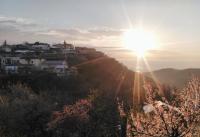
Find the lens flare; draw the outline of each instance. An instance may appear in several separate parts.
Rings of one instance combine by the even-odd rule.
[[[143,31],[145,30],[139,29],[132,29],[125,31],[123,35],[123,42],[126,48],[133,51],[134,52],[135,52],[138,57],[144,57],[148,50],[154,49],[156,45],[156,41],[154,33]]]

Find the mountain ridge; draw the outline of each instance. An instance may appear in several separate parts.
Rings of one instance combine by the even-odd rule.
[[[191,68],[183,69],[167,68],[163,68],[165,69],[161,69],[153,71],[152,72],[153,74],[156,78],[161,84],[164,84],[177,87],[178,88],[183,88],[191,78],[195,76],[200,77],[200,68]],[[151,75],[151,72],[147,72],[143,74],[147,76],[149,77],[153,77]]]

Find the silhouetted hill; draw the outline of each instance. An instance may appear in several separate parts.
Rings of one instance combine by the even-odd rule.
[[[193,68],[181,70],[169,68],[165,68],[167,69],[156,70],[158,71],[153,71],[154,76],[156,77],[158,81],[163,84],[167,84],[172,86],[176,86],[178,88],[183,88],[186,83],[193,77],[191,76],[200,76],[200,69],[191,69]],[[145,75],[151,77],[150,73],[145,73]]]

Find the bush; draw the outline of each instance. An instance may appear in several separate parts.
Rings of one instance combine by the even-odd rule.
[[[5,91],[0,90],[1,94],[5,94],[3,96],[7,98],[5,102],[4,100],[0,105],[0,136],[25,136],[29,137],[36,136],[41,136],[41,137],[46,135],[46,125],[50,118],[50,110],[48,105],[41,99],[30,90],[27,88],[20,85],[15,85],[17,86],[11,86],[9,90]]]

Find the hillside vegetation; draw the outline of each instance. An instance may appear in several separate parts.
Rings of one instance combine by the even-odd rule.
[[[0,136],[5,137],[91,137],[116,137],[129,135],[146,137],[155,135],[159,137],[163,135],[177,137],[183,135],[185,136],[189,134],[198,133],[196,128],[199,124],[199,101],[196,95],[199,91],[200,86],[198,78],[194,79],[182,92],[167,86],[159,87],[153,82],[151,78],[145,78],[142,74],[133,72],[129,70],[124,66],[112,58],[103,55],[97,58],[82,56],[80,58],[77,56],[72,60],[71,65],[77,68],[79,74],[69,77],[57,77],[56,74],[45,72],[39,72],[24,76],[19,75],[7,76],[1,76],[0,83]],[[136,84],[142,89],[138,92],[132,92],[135,88]],[[168,77],[168,69],[163,75]],[[191,105],[182,105],[187,101]],[[176,71],[171,75],[177,75]],[[175,122],[169,122],[171,118]],[[167,124],[166,128],[163,124]],[[170,108],[175,107],[175,109]]]
[[[70,78],[58,77],[56,75],[42,72],[28,76],[12,76],[2,77],[0,81],[1,82],[0,97],[0,136],[11,137],[9,136],[36,137],[50,136],[55,137],[71,137],[86,136],[91,137],[95,136],[97,137],[108,136],[108,137],[121,135],[119,127],[120,123],[120,117],[118,112],[117,97],[120,95],[122,99],[130,103],[132,99],[132,95],[131,90],[132,90],[134,73],[115,60],[106,56],[102,56],[100,59],[88,60],[81,63],[72,63],[78,68],[78,75]]]

